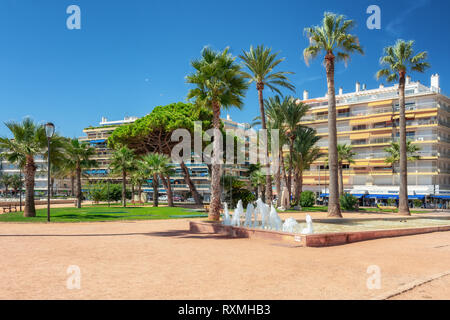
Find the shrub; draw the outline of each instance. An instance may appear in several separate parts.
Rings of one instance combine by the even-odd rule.
[[[311,191],[305,191],[301,193],[300,200],[300,206],[303,207],[312,207],[315,205],[316,197],[315,193]]]
[[[352,211],[356,210],[356,205],[358,201],[358,199],[352,195],[347,193],[340,197],[340,200],[341,208],[348,211]]]

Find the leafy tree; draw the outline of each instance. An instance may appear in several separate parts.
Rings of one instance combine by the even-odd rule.
[[[258,170],[253,172],[250,176],[250,180],[251,186],[255,189],[259,199],[260,197],[263,201],[265,197],[263,190],[263,188],[266,182],[266,175],[260,170]]]
[[[198,121],[202,123],[203,132],[212,127],[212,112],[204,108],[198,108],[190,104],[179,102],[163,106],[156,106],[151,113],[131,124],[118,127],[108,139],[108,146],[112,148],[118,145],[125,145],[134,150],[137,155],[141,156],[150,153],[161,153],[171,157],[173,147],[179,142],[171,142],[173,132],[178,129],[187,129],[192,135],[194,131],[194,122]],[[189,169],[183,161],[180,165],[186,183],[189,187],[191,193],[197,204],[202,204],[202,199],[190,177]]]
[[[224,186],[225,202],[230,203],[232,208],[236,207],[239,200],[242,200],[244,208],[250,203],[256,200],[255,195],[250,191],[246,189],[246,182],[243,181],[234,176],[226,175],[221,178],[221,182]]]
[[[415,54],[414,49],[414,41],[397,40],[395,45],[384,48],[384,55],[379,62],[383,68],[377,72],[377,79],[385,77],[388,82],[398,81],[399,94],[400,122],[399,130],[400,134],[399,146],[400,148],[400,181],[399,204],[399,215],[410,215],[408,200],[407,165],[408,160],[407,151],[406,123],[405,94],[406,77],[407,73],[414,71],[422,73],[431,66],[426,60],[428,55],[426,51]]]
[[[21,176],[18,174],[12,174],[10,178],[10,184],[13,190],[14,190],[14,194],[18,195],[17,194],[23,187],[23,182]]]
[[[24,177],[26,192],[24,217],[36,217],[36,212],[34,199],[35,175],[37,170],[37,166],[35,162],[35,157],[43,155],[47,158],[47,139],[44,126],[38,124],[29,118],[25,118],[21,123],[17,122],[7,122],[5,124],[12,134],[14,138],[0,137],[0,149],[6,150],[3,154],[4,159],[11,163],[17,163],[24,172]],[[63,156],[63,140],[59,135],[55,134],[51,140],[52,159],[57,159]]]
[[[343,195],[344,193],[343,172],[343,168],[344,164],[351,164],[355,163],[354,158],[356,154],[353,150],[352,146],[350,145],[342,144],[338,144],[338,157],[339,179],[339,189],[340,195]]]
[[[358,199],[352,195],[347,193],[345,193],[340,197],[340,201],[341,207],[345,210],[349,211],[353,211],[356,210],[358,201]]]
[[[248,86],[242,76],[240,65],[236,63],[235,58],[229,52],[228,47],[222,52],[216,52],[207,47],[202,50],[200,59],[192,61],[191,64],[195,71],[186,77],[186,82],[195,86],[188,94],[188,99],[193,99],[198,107],[210,109],[213,113],[213,128],[217,130],[221,130],[221,123],[220,116],[222,108],[236,107],[240,110],[243,106],[243,99],[248,88]],[[211,188],[211,202],[210,206],[209,219],[215,221],[220,221],[220,210],[221,206],[220,199],[221,194],[220,187],[220,172],[221,164],[212,161]],[[213,143],[213,154],[217,157],[223,148],[216,138]]]
[[[4,174],[0,176],[0,184],[4,186],[5,192],[4,190],[5,195],[7,195],[9,190],[9,186],[11,185],[12,181],[12,176],[8,174]]]
[[[115,150],[112,156],[110,164],[111,169],[113,174],[120,174],[122,178],[122,197],[123,207],[126,207],[126,195],[127,175],[131,172],[136,169],[136,157],[134,151],[126,147],[122,147],[116,150]]]
[[[284,61],[284,58],[278,59],[278,53],[272,53],[272,49],[268,48],[263,45],[260,45],[255,48],[251,46],[249,51],[243,51],[243,54],[239,56],[248,70],[248,72],[243,72],[243,76],[251,83],[255,83],[258,92],[258,96],[262,129],[267,129],[263,92],[266,86],[275,92],[281,95],[280,88],[285,88],[295,92],[295,87],[289,80],[288,76],[294,72],[280,71],[275,72],[274,70],[280,63]],[[267,201],[270,205],[273,197],[272,192],[272,179],[269,173],[266,177],[266,195]],[[269,157],[269,150],[267,150],[267,160]]]
[[[324,64],[326,69],[328,92],[328,116],[329,146],[328,151],[329,155],[330,177],[329,187],[330,193],[328,212],[328,216],[333,217],[342,217],[340,208],[338,184],[338,155],[337,146],[336,103],[334,78],[335,68],[335,62],[342,60],[347,63],[350,58],[350,54],[357,52],[364,54],[357,37],[349,33],[354,26],[354,21],[348,20],[342,15],[326,12],[321,25],[306,28],[305,31],[311,44],[304,50],[304,58],[307,64],[311,58],[315,58],[321,53],[325,53]]]

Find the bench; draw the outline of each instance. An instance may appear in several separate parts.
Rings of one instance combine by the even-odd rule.
[[[17,212],[17,206],[14,204],[2,204],[1,207],[3,211],[3,213],[7,213],[8,212],[10,213],[14,211],[15,212]]]

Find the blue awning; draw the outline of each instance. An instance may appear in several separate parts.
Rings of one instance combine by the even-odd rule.
[[[440,195],[436,196],[431,196],[432,198],[439,199],[450,199],[450,195]]]

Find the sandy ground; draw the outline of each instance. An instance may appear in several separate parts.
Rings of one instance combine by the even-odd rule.
[[[301,248],[280,243],[243,239],[229,239],[214,235],[198,235],[188,233],[188,220],[166,220],[158,221],[58,224],[0,223],[0,299],[276,299],[373,299],[409,283],[450,270],[450,232],[376,240],[329,248]],[[450,299],[449,278],[444,277],[399,296],[393,299]],[[81,289],[67,289],[68,267],[73,265],[78,266],[81,272]],[[367,273],[368,266],[378,266],[381,272],[381,289],[368,289],[367,282],[372,275]],[[318,217],[324,214],[314,214]]]

